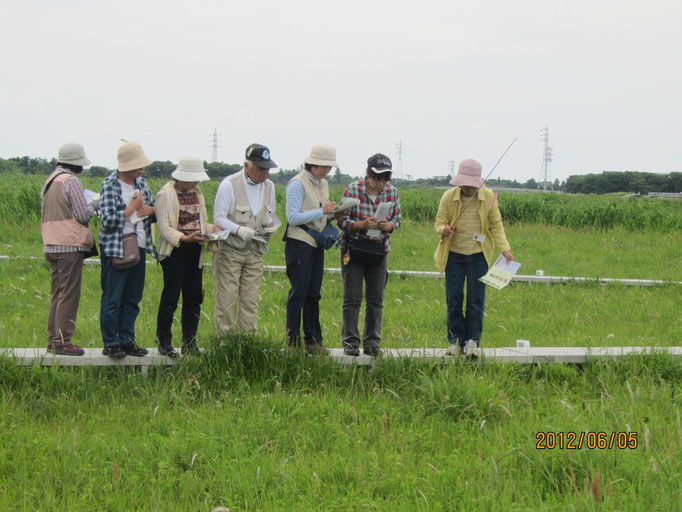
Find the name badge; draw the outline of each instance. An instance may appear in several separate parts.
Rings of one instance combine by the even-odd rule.
[[[486,240],[486,236],[483,234],[478,233],[474,233],[473,236],[473,240],[481,243],[485,241]]]

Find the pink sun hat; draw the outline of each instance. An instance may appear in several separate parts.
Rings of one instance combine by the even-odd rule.
[[[460,162],[457,174],[451,179],[450,184],[454,186],[470,186],[478,188],[485,188],[485,183],[481,176],[482,172],[482,165],[478,162],[472,159],[467,159]]]

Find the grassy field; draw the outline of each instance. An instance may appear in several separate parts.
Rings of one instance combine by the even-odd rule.
[[[260,337],[234,339],[224,348],[213,338],[214,287],[209,269],[204,274],[206,295],[199,335],[207,353],[168,369],[151,370],[147,380],[134,371],[112,368],[22,368],[0,359],[0,510],[211,510],[219,505],[234,510],[679,510],[682,506],[682,423],[679,406],[682,363],[667,356],[635,357],[618,362],[592,362],[583,366],[476,364],[455,360],[445,364],[414,361],[383,361],[373,368],[341,368],[325,358],[284,356],[284,305],[289,283],[283,273],[266,274],[261,289]],[[517,338],[529,339],[534,346],[682,345],[680,285],[645,288],[595,284],[533,285],[516,283],[503,290],[488,289],[483,345],[512,346]],[[619,225],[609,230],[520,221],[507,225],[507,234],[523,273],[557,275],[682,280],[682,238],[679,231]],[[49,270],[42,256],[33,192],[40,180],[28,177],[18,185],[27,189],[13,218],[5,187],[0,187],[2,253],[23,258],[0,262],[0,346],[44,346],[49,290]],[[446,346],[443,280],[392,277],[386,287],[383,347]],[[410,191],[402,196],[406,213],[403,229],[395,234],[390,268],[435,271],[432,257],[437,241],[429,222],[418,213],[436,205],[441,191]],[[637,448],[537,449],[537,433],[548,432],[636,433]],[[99,267],[87,265],[75,341],[85,346],[99,347]],[[321,319],[327,346],[339,347],[342,285],[338,276],[327,274],[324,281]],[[149,265],[137,334],[139,343],[152,347],[162,274],[158,265]],[[283,243],[276,237],[265,263],[283,266]],[[654,205],[676,218],[680,203]],[[338,250],[328,252],[327,266],[338,267]],[[587,208],[595,199],[584,197]]]

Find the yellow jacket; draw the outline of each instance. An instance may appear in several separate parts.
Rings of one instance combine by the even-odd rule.
[[[468,208],[477,207],[482,225],[482,232],[486,237],[485,241],[480,244],[488,265],[492,263],[494,246],[501,253],[511,249],[505,235],[502,219],[497,201],[497,196],[490,188],[481,188],[478,192],[478,200],[473,202]],[[469,200],[469,198],[460,198],[461,187],[455,187],[445,192],[441,199],[434,226],[439,235],[445,226],[449,225],[456,229],[453,223]],[[450,236],[439,244],[434,255],[434,259],[440,272],[444,272],[449,254]]]

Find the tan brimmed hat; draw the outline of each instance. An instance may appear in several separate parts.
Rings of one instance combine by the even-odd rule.
[[[136,142],[126,142],[119,148],[117,156],[119,172],[127,172],[145,167],[152,163],[150,159],[145,155],[141,145]]]
[[[304,163],[319,166],[324,166],[339,167],[339,165],[336,161],[336,150],[334,147],[327,145],[314,145],[311,149],[310,155],[304,160]]]
[[[60,147],[57,160],[60,163],[82,166],[89,166],[91,162],[85,155],[84,147],[80,144],[76,143],[67,143]]]
[[[485,183],[481,176],[482,170],[482,165],[478,162],[472,159],[468,159],[460,162],[457,174],[451,179],[450,184],[456,186],[469,186],[479,188],[484,188]]]
[[[196,157],[184,156],[179,159],[179,163],[177,168],[171,175],[174,180],[185,182],[201,182],[210,180],[210,178],[205,171],[202,159]]]

